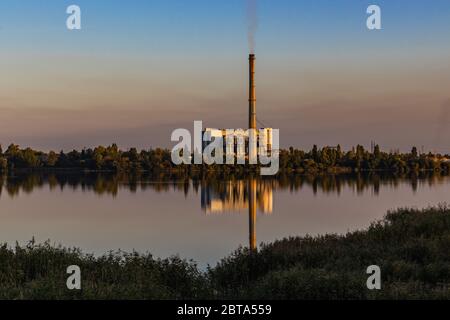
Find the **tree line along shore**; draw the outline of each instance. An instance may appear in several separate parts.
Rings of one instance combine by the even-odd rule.
[[[121,151],[116,144],[105,147],[88,148],[80,151],[58,152],[51,151],[47,152],[37,151],[30,148],[21,148],[17,145],[11,143],[5,151],[0,147],[0,171],[4,172],[25,169],[33,170],[44,169],[54,170],[61,169],[124,172],[138,171],[159,172],[169,171],[186,173],[202,171],[207,172],[256,172],[260,169],[258,165],[203,165],[174,165],[171,160],[171,150],[159,148],[138,151],[135,147]],[[438,171],[444,173],[450,173],[450,155],[417,152],[417,148],[413,147],[411,152],[406,153],[382,151],[378,145],[374,146],[371,151],[366,150],[363,146],[359,145],[347,151],[343,151],[340,146],[319,148],[315,145],[311,150],[307,151],[292,148],[279,150],[279,172],[314,173],[346,173],[366,171],[388,171],[398,173],[426,171]]]

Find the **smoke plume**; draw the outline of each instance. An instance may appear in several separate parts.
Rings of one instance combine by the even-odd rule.
[[[248,44],[250,53],[254,53],[255,51],[255,34],[258,26],[257,5],[257,0],[247,0],[247,16],[248,38]]]

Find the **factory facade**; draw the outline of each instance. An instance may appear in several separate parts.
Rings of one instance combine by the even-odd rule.
[[[248,157],[251,153],[252,149],[256,149],[257,154],[270,157],[272,152],[273,132],[273,128],[263,128],[256,130],[241,130],[205,128],[202,132],[202,151],[204,151],[212,142],[217,141],[222,144],[223,153],[226,155],[234,155],[238,159],[248,159]]]
[[[202,152],[206,150],[214,141],[221,143],[221,147],[224,155],[235,155],[237,159],[256,159],[256,155],[262,155],[267,157],[271,157],[274,137],[274,132],[272,128],[261,128],[257,129],[256,106],[255,66],[255,55],[250,53],[249,58],[249,107],[248,130],[217,129],[209,128],[202,130]]]
[[[192,159],[195,165],[205,163],[209,165],[216,164],[237,164],[250,164],[254,165],[261,164],[260,175],[273,175],[277,173],[279,168],[279,130],[270,128],[257,128],[256,107],[255,70],[255,55],[250,53],[249,60],[249,91],[248,128],[244,130],[203,128],[202,121],[194,121],[194,135],[193,139],[190,133],[187,129],[177,129],[172,132],[171,141],[180,141],[172,150],[171,156],[173,164],[192,164]],[[193,141],[193,150],[191,148]]]

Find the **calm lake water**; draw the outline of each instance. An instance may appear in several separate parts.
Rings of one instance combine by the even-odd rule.
[[[65,174],[42,174],[37,175],[23,175],[0,179],[0,241],[13,245],[17,241],[22,244],[34,237],[39,242],[50,239],[52,243],[79,247],[86,253],[102,254],[111,250],[150,252],[158,257],[166,257],[177,254],[184,258],[193,259],[201,266],[211,265],[241,246],[248,246],[253,243],[269,242],[286,237],[309,234],[342,233],[368,227],[371,222],[381,219],[388,210],[400,207],[424,207],[450,201],[450,177],[426,176],[412,179],[387,176],[328,176],[317,178],[302,176],[271,180],[184,180],[90,174],[83,175]]]

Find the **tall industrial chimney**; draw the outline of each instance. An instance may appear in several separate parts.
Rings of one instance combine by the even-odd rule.
[[[250,54],[249,57],[249,129],[256,129],[256,99],[255,78],[255,54]]]

